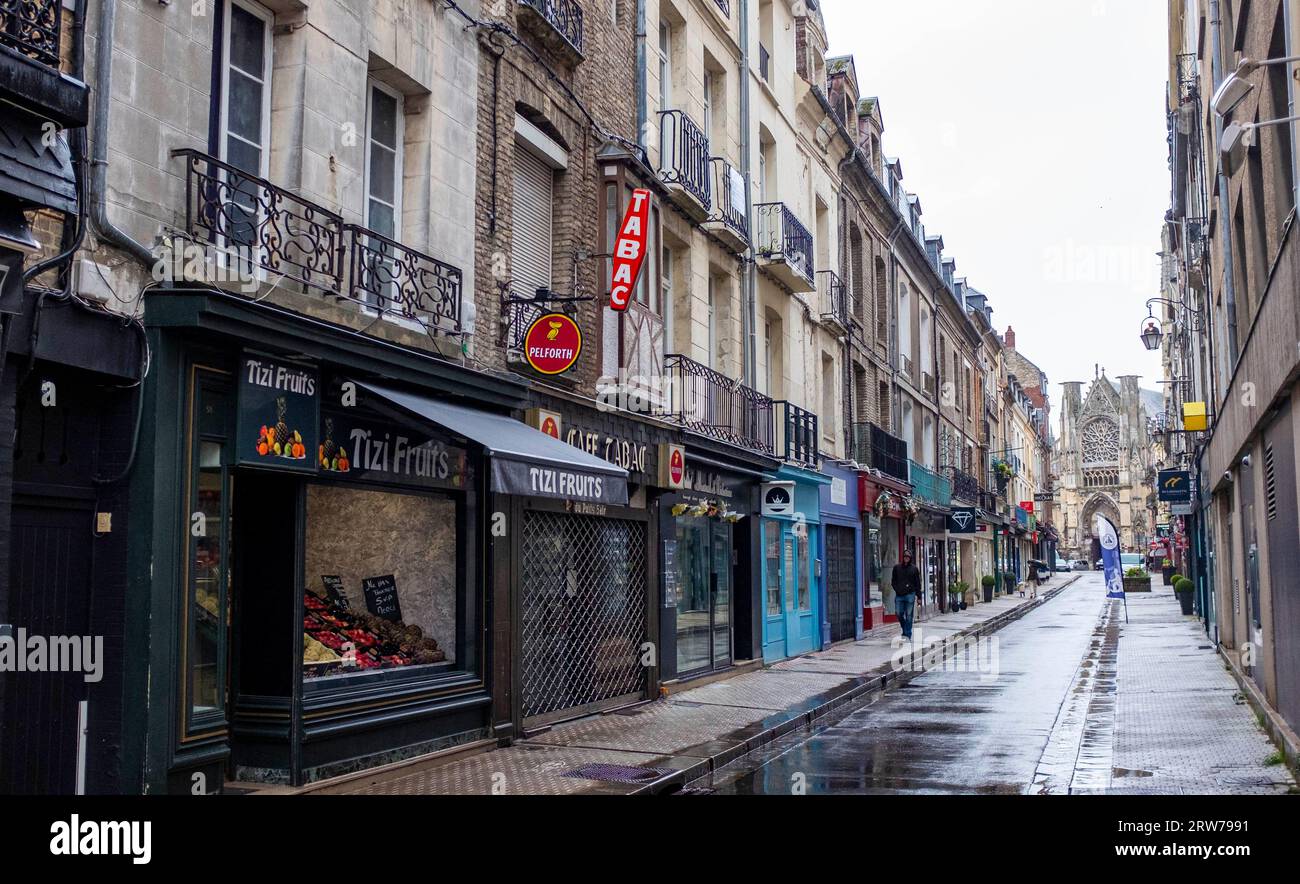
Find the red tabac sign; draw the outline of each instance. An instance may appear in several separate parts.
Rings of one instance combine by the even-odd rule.
[[[610,295],[610,309],[617,311],[626,311],[645,259],[649,216],[650,192],[646,189],[635,189],[621,224],[614,248],[613,256]]]
[[[582,349],[582,333],[574,320],[564,314],[552,313],[541,316],[530,325],[525,335],[524,346],[525,359],[533,370],[546,375],[557,375],[569,370],[577,361]]]
[[[680,449],[674,449],[671,454],[669,464],[669,473],[670,479],[673,485],[679,485],[683,483],[684,465],[683,457]]]

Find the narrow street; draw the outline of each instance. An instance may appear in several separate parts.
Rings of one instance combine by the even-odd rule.
[[[1181,616],[1169,590],[1129,595],[1127,625],[1122,603],[1107,601],[1101,574],[1089,572],[1054,599],[995,633],[997,672],[928,671],[823,727],[789,735],[719,771],[711,785],[719,794],[844,793],[1078,794],[1085,793],[1219,794],[1284,793],[1295,788],[1285,765],[1266,763],[1274,750],[1238,693],[1237,686],[1195,622]]]

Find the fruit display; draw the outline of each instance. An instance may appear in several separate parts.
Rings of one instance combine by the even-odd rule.
[[[446,656],[434,639],[425,636],[418,625],[392,622],[364,611],[356,611],[339,606],[307,589],[304,594],[304,677],[310,678],[371,669],[433,664],[445,661]]]
[[[276,398],[277,421],[273,426],[261,425],[255,449],[262,458],[271,456],[294,460],[303,460],[308,456],[299,430],[290,430],[285,419],[287,406],[285,397]]]
[[[333,422],[332,418],[326,418],[324,439],[318,448],[318,460],[322,470],[345,473],[350,471],[350,462],[346,449],[336,445],[333,439]]]

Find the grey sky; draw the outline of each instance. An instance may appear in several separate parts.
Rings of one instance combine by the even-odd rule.
[[[1158,354],[1147,354],[1138,338],[1146,298],[1158,294],[1159,232],[1169,193],[1164,107],[1167,44],[1165,4],[1159,0],[913,0],[909,2],[821,0],[833,55],[853,54],[862,95],[879,97],[883,114],[885,154],[902,160],[905,187],[921,197],[927,234],[941,234],[960,275],[990,298],[998,331],[1014,326],[1018,349],[1046,371],[1052,386],[1053,428],[1058,424],[1061,381],[1090,381],[1099,362],[1110,377],[1139,373],[1143,387],[1160,390]]]

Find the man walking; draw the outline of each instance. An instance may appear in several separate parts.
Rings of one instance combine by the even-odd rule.
[[[900,563],[893,567],[891,581],[896,597],[896,611],[904,639],[910,640],[912,635],[913,620],[917,596],[920,592],[921,585],[919,569],[913,564],[910,553],[903,552]]]

